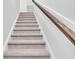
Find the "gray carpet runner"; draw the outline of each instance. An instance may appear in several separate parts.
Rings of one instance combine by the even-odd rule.
[[[50,55],[46,47],[45,41],[43,39],[43,35],[42,35],[40,30],[39,27],[39,26],[35,17],[33,13],[34,12],[20,12],[20,13],[16,22],[15,26],[13,30],[13,34],[12,32],[10,39],[8,43],[8,51],[7,49],[4,53],[4,59],[50,59]]]

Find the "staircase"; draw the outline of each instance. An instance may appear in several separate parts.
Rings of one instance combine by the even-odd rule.
[[[4,53],[4,59],[50,59],[50,55],[45,45],[46,45],[44,39],[43,41],[43,36],[39,28],[39,26],[35,17],[33,13],[34,12],[20,12],[19,16],[16,22],[15,26],[13,30],[13,34],[12,32],[10,39],[8,43],[8,51],[7,49]]]

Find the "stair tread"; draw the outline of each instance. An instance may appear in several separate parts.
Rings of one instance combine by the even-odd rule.
[[[16,23],[16,25],[39,25],[36,23]]]
[[[33,15],[19,15],[19,17],[36,17]]]
[[[44,56],[49,56],[48,50],[44,49],[7,49],[9,50],[5,52],[4,56],[22,56],[23,58],[23,56],[27,57],[36,56],[41,56],[39,57]]]
[[[20,16],[17,18],[35,18],[35,16]]]
[[[36,22],[27,22],[23,21],[19,21],[15,23],[38,23]]]
[[[45,44],[44,40],[9,40],[9,44],[40,44],[44,45]]]
[[[41,30],[37,27],[15,27],[14,30]]]
[[[36,22],[36,20],[34,19],[26,19],[28,20],[24,19],[19,19],[18,21],[17,19],[17,23],[19,21],[31,22]]]
[[[20,17],[16,20],[36,20],[36,18],[32,17]]]
[[[10,36],[16,37],[20,37],[18,36],[23,37],[30,37],[41,36],[42,38],[42,34],[13,34]]]
[[[36,27],[16,27],[13,29],[22,30],[38,30],[40,28]]]
[[[33,18],[31,17],[32,18],[28,17],[27,18],[25,17],[21,18],[23,17],[16,19],[18,20],[36,20],[36,18]]]
[[[14,40],[42,40],[44,38],[41,36],[11,36],[11,39]]]
[[[27,22],[23,21],[25,22],[16,22],[16,24],[39,24],[36,22]]]
[[[30,17],[32,18],[29,17],[25,18],[27,17],[21,18],[23,17],[16,19],[18,20],[36,20],[36,18]]]
[[[37,24],[37,22],[16,22],[16,24]]]
[[[31,14],[35,14],[32,12],[20,12],[20,14],[29,14],[27,13]]]
[[[13,34],[19,35],[17,34],[24,35],[40,35],[41,34],[40,30],[13,30],[13,31],[12,35]]]
[[[14,31],[40,31],[40,29],[36,28],[38,29],[32,29],[34,28],[28,29],[26,29],[22,28],[24,29],[20,28],[21,29],[15,28]]]
[[[19,22],[28,22],[32,23],[33,22],[38,22],[36,21],[16,21]]]
[[[31,27],[38,26],[40,25],[15,25],[15,27]]]

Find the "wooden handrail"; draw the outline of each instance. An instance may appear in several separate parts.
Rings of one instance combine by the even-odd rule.
[[[75,33],[68,27],[58,19],[56,18],[58,17],[53,16],[51,13],[41,6],[36,2],[34,1],[36,0],[32,0],[37,7],[39,7],[42,12],[55,24],[61,31],[62,32],[63,32],[68,39],[75,45]]]

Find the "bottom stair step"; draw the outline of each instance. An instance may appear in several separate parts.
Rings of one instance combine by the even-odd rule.
[[[4,57],[17,57],[15,58],[20,57],[27,57],[25,58],[30,57],[28,58],[33,57],[49,57],[50,56],[48,52],[48,50],[44,49],[7,49],[9,50],[4,53]]]
[[[24,45],[20,44],[22,45],[9,45],[8,48],[11,49],[22,49],[20,48],[27,49],[32,49],[32,48],[36,49],[40,49],[40,48],[44,49],[45,47],[45,45]]]

